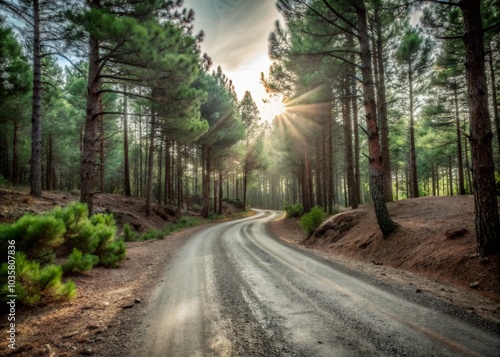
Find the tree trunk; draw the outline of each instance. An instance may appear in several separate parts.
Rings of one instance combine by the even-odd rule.
[[[177,205],[179,209],[181,209],[183,205],[183,201],[182,184],[183,183],[182,178],[182,172],[183,174],[182,165],[182,156],[181,152],[182,152],[180,143],[177,143]]]
[[[418,180],[416,159],[415,136],[414,110],[413,95],[413,70],[411,60],[409,63],[408,77],[409,81],[409,89],[410,111],[410,160],[409,164],[410,172],[410,197],[415,198],[419,197],[419,193]]]
[[[52,166],[53,168],[52,157],[53,153],[52,146],[53,144],[52,135],[49,135],[47,147],[46,176],[46,190],[50,191],[51,190],[53,189],[52,185],[53,181],[53,176],[52,178],[53,171]]]
[[[245,158],[243,173],[243,191],[242,195],[243,209],[246,210],[246,204],[247,190],[247,186],[248,166],[248,158]],[[248,145],[247,147],[247,157],[248,155]]]
[[[458,191],[459,195],[465,195],[465,190],[463,166],[462,145],[462,138],[460,124],[459,110],[458,99],[458,90],[456,80],[455,81],[454,88],[455,108],[456,124],[457,144],[457,148],[458,170]]]
[[[453,196],[453,171],[452,158],[450,155],[448,158],[449,163],[448,167],[449,179],[448,177],[449,185],[449,195],[452,196]]]
[[[316,148],[315,176],[316,196],[316,204],[324,208],[322,192],[322,162],[324,162],[324,158],[321,156],[322,150],[322,143],[320,139],[317,143]]]
[[[147,163],[147,169],[146,192],[146,202],[145,213],[146,217],[150,217],[151,214],[152,196],[153,168],[154,158],[154,140],[156,128],[156,114],[154,109],[151,109],[151,121],[150,130],[149,151]]]
[[[40,15],[40,7],[39,0],[33,0],[33,26],[34,30],[33,37],[33,92],[32,111],[31,152],[30,183],[31,195],[37,197],[41,197],[42,193],[42,158],[41,151],[42,139],[41,116],[41,96],[42,92],[41,59]]]
[[[20,181],[19,174],[20,174],[19,169],[19,156],[18,149],[19,151],[18,138],[18,134],[19,126],[17,118],[14,118],[13,122],[13,126],[12,155],[12,184],[15,186],[19,185]]]
[[[369,154],[370,180],[370,191],[375,210],[377,221],[384,237],[388,237],[397,227],[397,224],[393,221],[389,215],[384,195],[384,184],[382,158],[377,123],[375,97],[371,62],[371,57],[367,24],[367,15],[365,5],[363,0],[355,0],[355,4],[358,21],[358,37],[361,53],[362,80],[363,84],[364,103],[365,107]]]
[[[223,176],[222,171],[219,171],[218,188],[218,215],[222,215],[222,205],[223,187]]]
[[[494,173],[494,167],[492,151],[492,135],[490,118],[488,106],[488,96],[484,56],[483,33],[480,10],[480,1],[474,0],[464,0],[460,2],[465,28],[465,34],[463,38],[465,46],[466,74],[470,124],[470,137],[472,156],[475,208],[475,222],[478,254],[483,257],[500,251],[500,225],[496,192]]]
[[[375,11],[376,41],[377,55],[378,77],[377,101],[380,126],[380,135],[383,167],[384,187],[384,196],[387,202],[393,201],[392,182],[390,159],[389,134],[386,93],[385,78],[385,70],[383,54],[382,24],[379,15],[378,10]]]
[[[105,192],[105,163],[104,140],[104,116],[99,114],[99,149],[100,163],[99,167],[100,179],[100,192],[103,193]],[[103,111],[102,100],[100,100],[100,112],[102,112]]]
[[[202,212],[203,217],[208,218],[210,211],[210,149],[207,144],[202,144],[202,198],[203,200],[202,205],[202,209],[201,214]]]
[[[213,181],[213,212],[216,213],[218,212],[218,192],[217,177],[216,173],[214,170]]]
[[[100,79],[99,70],[99,44],[97,39],[90,37],[89,42],[89,69],[87,93],[86,114],[81,167],[81,201],[87,204],[90,213],[93,208],[93,201],[97,178],[96,165],[96,156],[97,152],[96,148],[98,128],[99,110],[100,107],[99,102]],[[95,4],[100,2],[97,0],[92,3]]]
[[[170,199],[171,175],[170,154],[170,143],[166,138],[165,140],[165,170],[164,191],[164,200],[165,204],[170,203],[171,203]]]
[[[353,124],[354,148],[354,155],[355,177],[355,191],[358,204],[362,202],[361,187],[360,157],[360,148],[359,131],[358,108],[357,98],[356,91],[356,74],[354,66],[351,81],[351,93],[352,97],[351,102],[352,102]],[[391,195],[392,197],[392,190]],[[389,174],[390,177],[390,171]]]
[[[163,172],[162,173],[163,169],[162,170],[163,164],[163,140],[160,140],[160,145],[158,155],[158,201],[160,205],[162,204],[163,192],[162,193],[163,182],[162,178]]]
[[[330,214],[333,213],[334,192],[333,169],[334,169],[333,147],[333,115],[330,110],[328,118],[328,211]]]
[[[128,129],[128,98],[125,94],[124,99],[124,117],[123,121],[124,133],[124,176],[125,196],[129,197],[131,194],[130,169],[129,156]],[[123,90],[126,92],[128,87],[124,86]]]
[[[493,61],[493,51],[490,44],[489,55],[490,79],[492,90],[492,99],[493,113],[497,139],[498,143],[498,149],[499,151],[498,156],[497,171],[500,171],[500,119],[498,106],[497,95],[496,84],[495,71]]]
[[[358,207],[358,202],[355,181],[354,169],[353,146],[351,110],[351,82],[349,74],[346,72],[343,83],[345,96],[342,102],[343,112],[344,136],[346,165],[347,183],[347,188],[348,200],[352,208],[355,209]],[[353,48],[352,36],[348,36],[348,46]]]
[[[142,126],[142,108],[139,104],[139,134],[138,138],[139,142],[139,161],[138,178],[137,176],[138,184],[138,197],[144,198],[143,197],[143,171],[144,173],[143,166],[143,156],[142,131],[143,133]]]

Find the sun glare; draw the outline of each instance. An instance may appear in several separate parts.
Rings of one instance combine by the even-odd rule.
[[[269,101],[265,103],[261,111],[261,116],[264,121],[271,123],[274,119],[275,117],[284,113],[285,111],[285,106],[281,98],[275,97],[271,98]]]

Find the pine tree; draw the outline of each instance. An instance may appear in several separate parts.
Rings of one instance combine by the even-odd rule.
[[[197,88],[205,90],[208,95],[206,102],[202,104],[200,110],[202,118],[208,122],[209,127],[207,132],[197,141],[201,148],[202,170],[202,215],[206,217],[210,216],[210,181],[211,173],[216,164],[220,164],[222,159],[226,158],[228,148],[237,143],[244,135],[244,129],[237,111],[236,104],[236,96],[231,81],[225,76],[220,67],[211,74],[203,73],[196,84]]]
[[[75,11],[67,14],[72,24],[67,31],[67,38],[73,41],[86,42],[88,47],[88,71],[86,115],[81,168],[81,199],[92,209],[94,192],[97,184],[97,144],[99,137],[98,125],[103,115],[107,114],[100,105],[103,96],[110,93],[124,93],[113,85],[120,86],[124,83],[132,83],[139,86],[153,87],[155,82],[170,70],[169,56],[183,56],[177,51],[185,43],[183,39],[184,31],[189,31],[189,26],[183,28],[187,17],[192,17],[191,13],[180,14],[173,11],[180,6],[181,2],[162,1],[158,0],[149,2],[92,0],[88,2],[88,6],[80,11]],[[154,99],[150,96],[131,91],[124,94],[135,97],[142,97],[148,100]],[[180,18],[177,25],[174,20]],[[162,24],[158,22],[162,17]]]
[[[400,44],[396,52],[396,57],[398,61],[406,66],[405,72],[408,78],[409,96],[409,108],[410,124],[409,128],[410,148],[410,184],[411,188],[410,193],[410,197],[414,198],[419,197],[419,190],[416,159],[415,134],[414,86],[414,81],[425,71],[429,64],[431,47],[429,42],[414,28],[409,28],[407,32],[402,39]]]
[[[239,105],[239,108],[242,122],[245,129],[245,147],[243,167],[243,208],[246,210],[248,177],[251,171],[259,169],[262,161],[262,140],[256,137],[258,121],[260,120],[260,114],[257,106],[253,100],[250,92],[246,91]]]
[[[485,65],[484,30],[481,15],[481,5],[486,3],[485,1],[469,0],[461,0],[444,3],[434,0],[435,6],[459,7],[462,16],[463,26],[463,33],[453,38],[461,38],[465,47],[465,62],[468,104],[469,104],[470,138],[472,153],[472,169],[474,180],[475,218],[476,236],[479,256],[486,256],[500,251],[500,221],[498,213],[498,204],[496,195],[490,193],[495,192],[494,166],[492,148],[492,131],[488,105],[486,72]],[[430,11],[434,8],[429,8],[428,15],[437,28],[443,19],[432,15]]]

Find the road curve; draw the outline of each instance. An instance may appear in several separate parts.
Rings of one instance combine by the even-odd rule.
[[[130,354],[136,356],[415,356],[499,356],[500,338],[496,326],[486,328],[474,322],[445,313],[435,302],[417,301],[393,289],[386,289],[319,258],[288,246],[271,237],[266,229],[266,223],[278,217],[280,213],[258,210],[255,216],[212,226],[194,235],[189,239],[169,266],[153,295],[139,332],[139,347]]]

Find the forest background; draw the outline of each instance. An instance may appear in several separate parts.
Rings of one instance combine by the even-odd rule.
[[[152,201],[200,212],[206,217],[221,211],[223,199],[246,206],[276,209],[299,203],[306,213],[317,205],[330,214],[342,207],[353,207],[373,201],[381,231],[387,236],[398,226],[389,216],[384,202],[429,195],[475,194],[476,230],[479,254],[486,255],[500,250],[497,194],[500,180],[500,127],[496,78],[499,66],[499,2],[494,0],[426,1],[329,1],[281,0],[276,2],[283,19],[269,36],[270,71],[260,78],[272,101],[284,104],[284,110],[271,121],[264,120],[249,90],[239,99],[232,82],[219,67],[212,71],[212,59],[199,48],[205,34],[193,32],[194,11],[183,8],[182,1],[116,1],[0,0],[3,15],[0,26],[0,170],[2,185],[29,185],[32,196],[40,196],[43,190],[77,191],[92,212],[94,194],[107,191],[146,199],[145,216],[150,214]],[[410,16],[417,11],[422,13],[419,25],[410,26]]]

